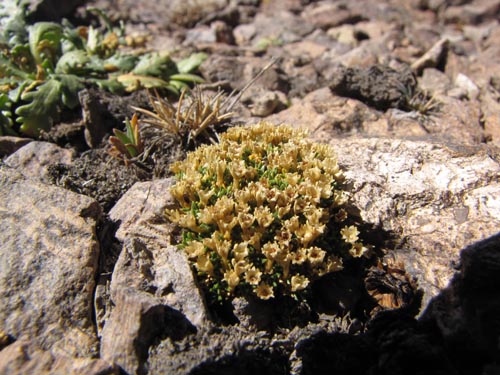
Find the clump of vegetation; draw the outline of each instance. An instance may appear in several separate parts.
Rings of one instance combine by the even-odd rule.
[[[169,135],[177,142],[185,146],[189,146],[197,141],[197,138],[203,135],[205,139],[215,143],[214,137],[217,138],[217,128],[228,121],[234,114],[228,110],[227,99],[223,100],[225,97],[222,91],[212,96],[205,94],[198,85],[194,90],[183,89],[178,102],[175,106],[169,101],[160,97],[156,92],[154,96],[150,95],[149,99],[152,110],[135,107],[131,107],[144,116],[141,121]]]
[[[213,145],[203,145],[187,155],[186,160],[174,163],[171,168],[178,180],[170,191],[178,204],[178,208],[166,210],[167,217],[183,229],[181,246],[187,254],[209,296],[216,301],[224,301],[236,296],[255,296],[266,301],[278,295],[298,296],[307,290],[312,281],[328,273],[341,270],[345,259],[367,256],[370,249],[360,241],[358,227],[350,220],[344,207],[349,195],[343,188],[343,175],[331,146],[314,143],[306,139],[306,134],[284,125],[278,126],[263,122],[252,127],[233,127],[220,136],[220,143]]]
[[[123,160],[126,166],[128,166],[134,158],[138,157],[144,150],[144,146],[139,129],[139,122],[136,114],[135,114],[129,122],[128,118],[125,122],[126,126],[125,132],[118,129],[113,129],[114,136],[110,136],[109,141],[111,145],[111,148],[109,152],[112,157]]]
[[[113,27],[104,14],[94,9],[106,26],[98,29],[84,26],[76,27],[65,21],[60,24],[49,22],[39,22],[29,26],[26,21],[26,2],[22,0],[5,0],[0,5],[0,134],[14,134],[18,131],[29,136],[37,136],[40,132],[49,130],[63,108],[73,109],[79,106],[78,92],[88,85],[96,85],[114,93],[126,93],[142,88],[154,88],[168,90],[177,95],[189,83],[203,82],[202,78],[192,73],[207,57],[203,54],[195,54],[176,64],[167,53],[136,51],[126,51],[127,44],[135,44],[126,35],[123,27]]]
[[[420,116],[428,116],[439,111],[441,104],[439,100],[435,96],[431,96],[427,91],[422,90],[417,87],[400,85],[399,89],[403,97],[402,109],[409,111],[413,111],[417,112]]]

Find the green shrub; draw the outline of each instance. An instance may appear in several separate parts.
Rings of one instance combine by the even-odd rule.
[[[220,144],[200,147],[187,155],[186,160],[173,164],[172,169],[178,180],[171,190],[179,208],[166,210],[167,217],[184,229],[181,246],[192,262],[202,284],[216,300],[226,300],[238,295],[254,295],[265,300],[281,294],[296,295],[306,290],[312,281],[328,273],[342,270],[344,258],[365,256],[369,250],[359,239],[356,225],[349,225],[348,215],[343,207],[349,196],[342,188],[343,176],[332,148],[327,145],[314,143],[306,139],[306,134],[283,125],[277,126],[262,122],[253,126],[232,128],[220,136]]]
[[[124,27],[113,27],[103,12],[96,9],[89,9],[99,15],[106,27],[97,28],[81,26],[75,27],[64,19],[61,24],[50,22],[38,22],[32,25],[28,24],[26,18],[26,0],[3,0],[0,4],[0,135],[22,133],[29,136],[37,136],[43,131],[49,131],[63,109],[75,109],[80,105],[78,95],[80,91],[89,86],[97,86],[116,94],[122,94],[144,88],[167,90],[177,95],[190,84],[203,82],[202,78],[193,73],[206,57],[204,53],[196,53],[181,61],[175,63],[167,52],[147,52],[139,50],[130,50],[135,40],[125,35]]]

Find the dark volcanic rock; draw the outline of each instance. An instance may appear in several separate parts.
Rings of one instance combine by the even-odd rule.
[[[38,20],[51,21],[59,21],[62,17],[66,17],[72,13],[76,8],[78,6],[82,4],[85,0],[67,0],[63,1],[53,0],[31,0],[26,3],[29,3],[30,18]]]
[[[338,74],[333,77],[330,87],[333,92],[338,95],[358,99],[380,110],[386,110],[390,108],[401,108],[404,104],[405,100],[404,95],[404,90],[413,90],[416,84],[416,80],[410,70],[404,71],[397,71],[389,67],[381,65],[375,65],[365,69],[338,67]]]
[[[433,322],[439,329],[443,338],[451,353],[455,366],[465,374],[473,374],[477,373],[490,374],[499,373],[500,343],[500,285],[500,233],[485,240],[468,247],[462,252],[460,272],[453,278],[449,286],[438,296],[432,300],[421,318],[423,322]]]

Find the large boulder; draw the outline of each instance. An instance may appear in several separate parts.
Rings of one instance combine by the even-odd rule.
[[[170,243],[173,235],[171,226],[162,219],[162,211],[173,202],[168,190],[172,183],[171,178],[149,182],[136,183],[117,203],[109,213],[111,219],[120,223],[116,237],[124,242],[123,249],[114,268],[110,288],[110,299],[114,307],[109,311],[97,313],[105,317],[101,341],[101,358],[117,364],[129,374],[144,373],[150,347],[156,342],[167,339],[178,341],[207,326],[207,315],[204,301],[196,284],[187,258],[183,252]]]
[[[17,340],[25,340],[31,343],[32,348],[62,353],[68,356],[93,357],[98,353],[98,344],[93,322],[93,310],[92,301],[99,256],[99,244],[96,232],[96,227],[101,218],[101,208],[94,199],[28,179],[13,169],[1,165],[0,170],[0,216],[2,224],[0,255],[0,330]]]
[[[462,146],[446,145],[425,141],[408,141],[391,139],[363,138],[344,140],[331,140],[330,144],[336,149],[340,164],[345,167],[347,180],[353,185],[352,197],[353,205],[359,210],[362,220],[392,234],[399,242],[396,249],[388,254],[402,261],[409,272],[416,276],[424,293],[424,308],[428,301],[448,285],[455,271],[453,266],[458,265],[460,250],[497,233],[500,227],[500,162],[498,150],[480,146]]]

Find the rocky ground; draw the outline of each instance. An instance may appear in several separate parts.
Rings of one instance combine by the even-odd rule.
[[[230,124],[250,124],[263,120],[309,129],[312,139],[334,146],[352,190],[351,212],[362,221],[366,238],[377,247],[381,257],[362,267],[352,267],[315,283],[308,304],[284,299],[267,302],[238,299],[222,310],[207,306],[184,254],[172,244],[173,230],[161,212],[172,204],[168,189],[173,182],[167,169],[170,161],[183,157],[188,147],[168,142],[157,148],[148,166],[127,166],[107,154],[107,136],[134,112],[130,105],[148,107],[146,92],[119,98],[93,89],[80,94],[82,113],[58,125],[41,140],[0,136],[0,214],[4,228],[0,234],[0,374],[279,374],[500,374],[500,33],[498,0],[390,0],[384,1],[230,0],[136,1],[124,0],[66,1],[64,8],[49,0],[32,2],[35,19],[60,19],[63,15],[76,21],[86,21],[85,5],[104,9],[113,21],[124,20],[128,33],[147,36],[149,49],[170,50],[176,59],[200,50],[209,56],[200,68],[205,92],[243,92]],[[242,89],[265,68],[263,74],[246,91]]]

